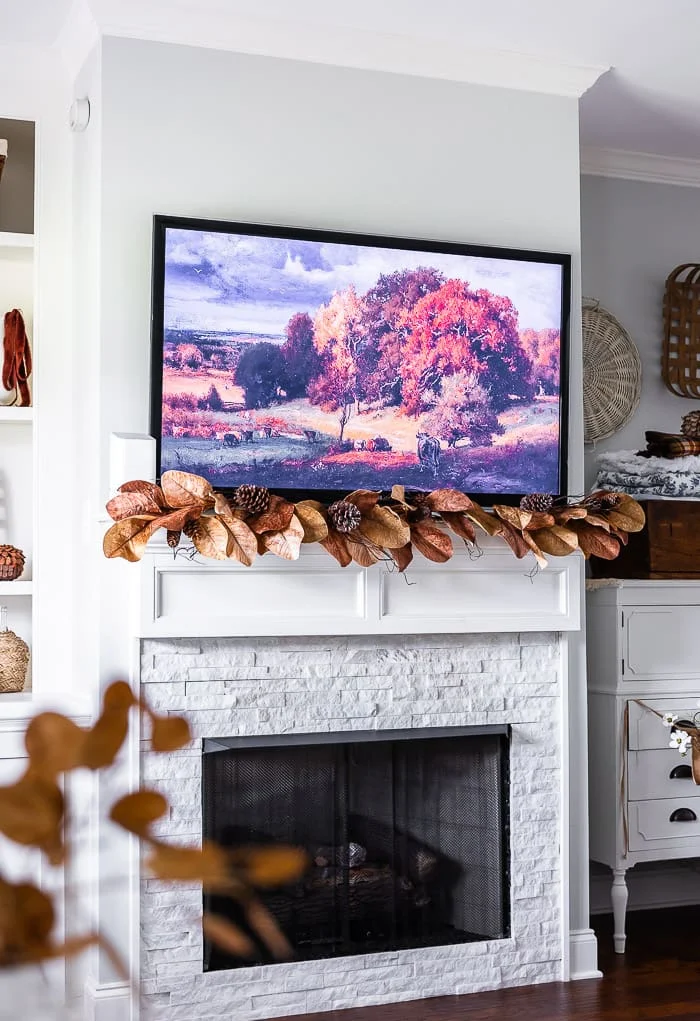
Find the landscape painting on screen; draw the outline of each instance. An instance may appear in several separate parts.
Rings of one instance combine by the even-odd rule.
[[[534,261],[238,233],[167,226],[164,233],[163,348],[161,470],[178,469],[201,474],[221,489],[251,482],[279,489],[348,491],[357,488],[388,490],[394,483],[425,490],[448,486],[475,495],[560,491],[560,368],[563,273],[562,262]]]

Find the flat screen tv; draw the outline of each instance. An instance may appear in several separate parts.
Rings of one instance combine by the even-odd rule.
[[[409,491],[456,488],[485,503],[512,502],[527,492],[566,493],[566,410],[570,256],[398,238],[156,216],[154,226],[152,428],[158,442],[160,473],[173,468],[200,474],[224,492],[249,481],[292,496],[314,492],[323,500],[361,487],[383,491],[402,483]]]

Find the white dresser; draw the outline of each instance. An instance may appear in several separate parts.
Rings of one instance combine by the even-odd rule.
[[[627,897],[626,871],[640,862],[700,857],[700,788],[691,781],[690,762],[669,746],[669,731],[653,711],[671,711],[683,718],[698,710],[700,697],[700,581],[627,581],[591,582],[587,596],[587,643],[589,712],[590,858],[611,868],[615,951],[624,953]]]

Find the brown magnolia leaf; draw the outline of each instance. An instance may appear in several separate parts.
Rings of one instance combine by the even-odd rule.
[[[357,490],[345,497],[346,501],[354,504],[360,511],[364,515],[377,505],[381,494],[378,492],[367,490]]]
[[[233,513],[230,504],[222,494],[216,494],[215,501],[215,513],[223,522],[229,533],[227,548],[228,559],[233,559],[246,566],[251,566],[258,553],[258,545],[257,538],[245,521]]]
[[[228,558],[229,539],[230,533],[227,527],[218,517],[211,515],[202,515],[198,520],[194,522],[191,537],[193,544],[200,554],[210,559],[223,560]]]
[[[426,501],[431,510],[441,513],[444,511],[456,513],[467,511],[471,509],[474,505],[472,500],[464,494],[456,490],[450,489],[438,489],[428,494]]]
[[[552,514],[543,512],[531,511],[531,517],[527,527],[529,531],[533,531],[545,528],[549,528],[556,524],[555,519]]]
[[[150,539],[160,526],[158,519],[155,515],[140,515],[121,520],[109,528],[103,539],[103,547],[104,555],[108,558],[115,558],[120,557],[132,563],[140,560]]]
[[[59,774],[73,769],[81,765],[82,755],[86,732],[76,724],[65,716],[54,712],[44,712],[35,716],[28,724],[24,740],[29,759],[31,770],[48,779],[55,779]]]
[[[475,529],[466,514],[459,512],[440,512],[440,516],[448,527],[460,537],[470,543],[475,543],[476,539]]]
[[[304,535],[304,530],[303,526],[297,517],[293,515],[287,527],[282,531],[278,532],[266,533],[262,536],[265,547],[271,552],[280,558],[291,561],[299,559],[300,548]]]
[[[216,844],[205,840],[201,847],[186,847],[170,845],[159,842],[155,843],[153,852],[146,860],[147,867],[156,878],[167,881],[186,882],[202,882],[205,889],[228,889],[231,885],[231,868],[227,852]]]
[[[624,530],[618,529],[613,526],[610,526],[610,530],[611,534],[617,538],[623,546],[627,546],[629,542],[629,538],[628,534]]]
[[[257,948],[251,939],[239,929],[226,919],[210,912],[205,912],[202,918],[202,928],[204,936],[223,951],[235,957],[246,959],[254,958],[257,954]]]
[[[450,537],[441,529],[428,520],[426,520],[412,526],[410,531],[412,543],[424,557],[434,562],[441,563],[447,562],[453,555],[453,546]]]
[[[268,910],[259,900],[253,900],[246,904],[245,911],[248,923],[252,929],[277,959],[284,959],[292,957],[293,953],[291,946],[280,929],[278,923]]]
[[[578,540],[576,532],[572,530],[559,525],[555,525],[545,529],[534,530],[530,532],[538,547],[546,554],[558,557],[568,556],[578,548]]]
[[[510,547],[516,558],[522,559],[527,555],[531,548],[525,540],[521,531],[513,527],[510,523],[503,521],[500,536]]]
[[[250,528],[257,534],[262,534],[266,532],[282,532],[288,527],[294,513],[294,504],[275,494],[271,494],[267,510],[258,514],[250,516],[246,520]]]
[[[567,523],[568,521],[585,519],[588,515],[587,507],[571,505],[558,508],[556,507],[552,509],[552,513],[556,521],[563,524]]]
[[[394,511],[387,507],[374,506],[364,515],[358,527],[359,532],[377,546],[384,549],[400,548],[410,541],[410,527]]]
[[[413,552],[411,543],[407,543],[404,547],[390,550],[389,553],[397,565],[400,573],[404,572],[413,560]]]
[[[298,847],[276,845],[235,849],[231,854],[231,860],[234,866],[241,870],[244,881],[257,888],[268,888],[288,885],[301,877],[308,866],[308,856]]]
[[[62,834],[64,807],[63,795],[56,782],[31,772],[31,768],[14,784],[0,787],[0,832],[16,843],[37,848],[44,852],[52,864],[62,864],[64,857]]]
[[[320,545],[324,547],[329,554],[335,558],[341,567],[347,567],[352,561],[352,557],[348,549],[346,537],[332,528],[329,528],[329,532],[327,538],[320,541]]]
[[[548,566],[548,562],[542,551],[533,538],[531,533],[525,530],[521,533],[523,539],[528,546],[530,550],[534,555],[537,562],[540,568],[543,569]]]
[[[375,546],[367,540],[358,541],[347,535],[346,544],[349,552],[354,562],[363,567],[370,567],[377,563],[382,557],[383,551]]]
[[[120,485],[118,493],[140,493],[145,495],[153,501],[161,508],[165,508],[167,505],[164,494],[160,486],[144,480],[132,480]]]
[[[91,729],[85,732],[81,750],[81,765],[92,770],[104,768],[113,764],[127,737],[129,721],[129,711],[137,702],[128,684],[121,681],[111,683],[104,693],[102,711],[98,719]]]
[[[590,525],[586,522],[580,522],[577,526],[576,530],[580,547],[587,559],[592,556],[607,560],[614,560],[620,553],[620,542],[616,537],[599,528]]]
[[[55,922],[55,913],[51,898],[31,883],[10,883],[0,878],[0,967],[11,967],[34,961],[40,961],[46,957],[45,948],[48,950],[50,935]]]
[[[191,506],[193,507],[182,508],[170,511],[159,518],[157,523],[159,528],[163,528],[169,530],[181,531],[188,522],[197,520],[202,515],[202,510],[201,506]]]
[[[587,523],[595,527],[602,528],[605,532],[610,532],[612,527],[609,521],[601,515],[596,513],[589,513],[586,518]]]
[[[464,512],[469,519],[478,525],[485,532],[491,536],[500,535],[502,522],[493,515],[485,511],[477,503],[473,503],[469,510]]]
[[[402,485],[392,485],[391,495],[391,499],[401,504],[406,504],[405,491],[405,487]]]
[[[114,521],[119,521],[132,516],[153,514],[158,515],[162,513],[162,506],[149,494],[142,492],[126,492],[120,493],[109,501],[106,506],[107,512]]]
[[[128,683],[124,681],[114,681],[109,684],[105,690],[103,696],[103,708],[111,710],[120,710],[129,709],[137,704],[137,700],[132,691]]]
[[[119,799],[112,805],[109,815],[110,819],[124,829],[142,838],[150,839],[150,827],[168,811],[168,802],[164,796],[156,791],[143,789],[126,795]]]
[[[185,718],[178,716],[159,716],[149,710],[152,722],[151,742],[153,751],[158,752],[172,752],[187,746],[191,740],[191,733],[189,724]]]
[[[619,499],[615,506],[606,512],[606,516],[612,525],[629,533],[640,531],[644,528],[646,517],[644,511],[638,502],[626,494],[616,494]]]
[[[317,501],[305,500],[295,504],[295,513],[302,525],[304,532],[303,543],[314,543],[326,538],[328,534],[328,524],[322,512],[323,505]]]
[[[175,470],[165,471],[161,479],[161,486],[168,506],[172,508],[181,508],[199,505],[210,509],[214,502],[214,494],[210,483],[202,477],[194,474]]]
[[[533,517],[533,512],[522,508],[503,505],[494,505],[493,509],[500,519],[507,522],[513,527],[518,530],[522,530],[528,527]]]

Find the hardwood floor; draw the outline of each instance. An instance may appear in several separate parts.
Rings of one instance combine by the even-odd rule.
[[[628,916],[628,950],[624,957],[612,953],[611,920],[606,917],[595,924],[599,939],[601,969],[604,973],[604,979],[561,984],[548,984],[459,997],[446,997],[401,1004],[309,1015],[279,1021],[501,1021],[512,1018],[518,1021],[642,1021],[700,1021],[700,906],[677,910],[633,913]]]

